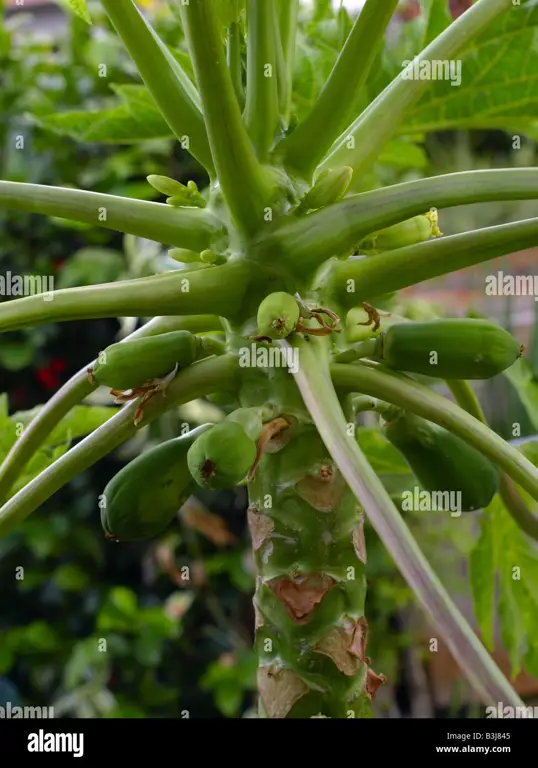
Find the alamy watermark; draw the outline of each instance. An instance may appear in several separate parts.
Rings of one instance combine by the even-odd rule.
[[[505,706],[502,702],[498,702],[496,706],[488,706],[485,711],[487,718],[512,719],[529,718],[538,718],[538,706],[519,706],[515,707],[511,706]]]
[[[39,719],[43,718],[54,719],[54,706],[47,707],[37,706],[33,707],[29,706],[21,706],[17,705],[13,706],[9,700],[4,706],[0,706],[0,719]]]
[[[411,490],[402,492],[401,497],[401,505],[403,511],[426,512],[450,512],[452,517],[459,517],[462,513],[462,495],[461,491],[443,491],[429,492],[416,486]]]
[[[538,301],[538,275],[510,275],[499,271],[495,274],[486,276],[485,281],[485,294],[488,296],[533,296],[535,301]]]
[[[254,368],[288,368],[291,373],[297,373],[299,369],[299,349],[294,347],[277,345],[259,346],[255,342],[250,346],[239,348],[239,366],[243,368],[251,367]]]
[[[450,81],[452,86],[457,86],[461,85],[462,79],[462,60],[432,60],[416,58],[412,60],[406,60],[402,62],[403,71],[401,76],[405,80],[441,80]]]
[[[0,295],[5,296],[25,296],[42,295],[43,301],[52,301],[54,292],[54,276],[50,275],[19,275],[8,271],[4,275],[0,274]]]

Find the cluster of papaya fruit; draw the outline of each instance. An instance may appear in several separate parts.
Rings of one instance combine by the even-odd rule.
[[[288,425],[283,418],[268,418],[260,408],[239,408],[217,424],[205,424],[180,437],[165,442],[142,454],[119,472],[106,487],[102,499],[101,519],[106,538],[128,540],[154,537],[164,530],[197,485],[206,489],[228,489],[252,478],[269,440]],[[511,335],[495,324],[483,319],[438,319],[424,322],[404,321],[395,323],[378,333],[379,315],[373,307],[363,304],[368,320],[361,325],[371,325],[369,345],[357,357],[365,356],[391,370],[445,379],[485,379],[496,375],[509,367],[521,356],[523,349]],[[393,408],[383,427],[384,435],[402,454],[424,489],[431,492],[460,491],[464,512],[488,506],[499,486],[499,471],[486,457],[449,431],[416,416]],[[212,339],[185,331],[177,331],[124,343],[113,344],[102,353],[88,374],[92,382],[108,386],[118,403],[141,397],[134,423],[140,420],[144,403],[158,391],[162,391],[181,369],[213,352]],[[271,341],[296,333],[323,335],[338,332],[339,317],[327,308],[309,306],[296,295],[279,292],[268,295],[260,304],[257,317],[259,335],[251,338]]]
[[[371,358],[391,370],[433,377],[445,380],[478,380],[492,378],[512,366],[523,353],[524,348],[510,333],[489,320],[468,318],[449,318],[420,322],[407,322],[395,323],[377,335],[373,344]],[[500,477],[498,469],[480,452],[445,428],[410,413],[388,409],[391,415],[387,417],[383,429],[384,436],[401,453],[424,490],[432,494],[450,492],[460,493],[460,512],[468,512],[488,506],[499,489]]]
[[[183,436],[166,441],[138,456],[113,477],[104,490],[101,503],[101,522],[107,539],[130,541],[155,537],[165,529],[196,487],[215,490],[231,489],[240,484],[254,472],[268,439],[285,426],[279,418],[264,426],[262,419],[262,410],[257,408],[240,408],[229,414],[221,423],[201,425]]]

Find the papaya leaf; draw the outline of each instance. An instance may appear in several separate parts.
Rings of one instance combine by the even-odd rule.
[[[92,24],[92,20],[88,10],[86,0],[57,0],[60,5],[67,8],[76,14],[79,18],[83,19],[86,23],[90,25]]]
[[[518,589],[517,585],[513,586],[509,578],[504,573],[500,581],[499,614],[501,629],[501,637],[503,646],[509,655],[512,677],[517,677],[521,671],[524,648],[525,633],[524,618],[519,608],[515,593]]]
[[[501,640],[504,650],[509,654],[512,679],[523,670],[530,672],[526,665],[527,658],[534,667],[537,660],[533,654],[534,639],[538,630],[538,555],[534,548],[534,544],[520,529],[506,510],[498,495],[483,514],[481,521],[481,534],[471,555],[471,585],[476,617],[486,645],[491,651],[493,647],[492,627],[493,616],[498,615]],[[498,588],[498,599],[494,599],[496,583]]]
[[[492,518],[490,513],[485,512],[480,522],[480,537],[471,553],[469,562],[471,591],[474,605],[474,612],[484,643],[489,651],[494,651],[494,621],[495,599],[494,595],[495,577],[495,561],[493,547]]]
[[[9,493],[10,498],[66,453],[72,440],[86,435],[92,432],[117,413],[118,409],[113,407],[91,406],[81,405],[74,408],[62,419],[58,423],[41,448],[33,456]],[[43,406],[38,406],[33,409],[15,413],[3,422],[3,427],[0,431],[0,458],[3,459],[16,441],[21,432],[33,419]]]
[[[167,139],[172,138],[172,133],[166,124],[162,121],[158,112],[148,111],[147,120],[136,120],[125,104],[114,108],[101,111],[75,111],[32,118],[33,122],[46,130],[50,130],[60,135],[67,136],[79,142],[107,144],[130,144],[157,139]]]
[[[111,90],[121,98],[128,111],[134,119],[141,122],[149,117],[153,123],[156,119],[154,113],[159,115],[163,125],[167,125],[163,119],[153,98],[150,93],[144,85],[132,84],[111,84]]]
[[[416,143],[408,141],[403,141],[399,138],[388,142],[378,159],[379,164],[393,167],[399,169],[423,169],[427,167],[428,163],[428,158],[424,149]]]
[[[538,51],[534,43],[538,21],[538,0],[522,0],[521,5],[514,5],[510,11],[502,15],[475,39],[473,46],[463,53],[459,60],[450,64],[459,66],[461,62],[461,83],[456,87],[459,80],[458,72],[450,73],[450,78],[433,82],[425,95],[409,114],[408,119],[401,127],[401,133],[448,130],[504,128],[508,130],[518,130],[529,123],[538,122]]]
[[[518,361],[504,372],[504,375],[515,389],[521,402],[525,409],[534,429],[538,430],[538,379],[535,375],[530,362],[524,358],[520,358]]]
[[[157,139],[173,139],[173,133],[161,114],[150,93],[144,85],[132,84],[111,84],[111,89],[124,102],[114,107],[92,111],[79,110],[47,115],[27,115],[29,120],[40,127],[53,131],[61,135],[66,135],[78,141],[90,143],[112,143],[116,144],[131,143]]]
[[[103,406],[81,405],[75,407],[62,419],[58,423],[54,429],[47,438],[45,446],[57,446],[86,435],[92,432],[107,421],[118,412],[118,408]],[[10,419],[11,424],[26,427],[43,407],[39,406],[29,411],[14,413]]]

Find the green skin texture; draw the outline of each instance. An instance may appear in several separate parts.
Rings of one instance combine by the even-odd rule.
[[[262,431],[264,418],[267,409],[261,407],[259,408],[238,408],[226,417],[225,421],[230,422],[235,422],[241,425],[248,437],[254,441],[258,440]]]
[[[458,318],[454,319],[444,319],[421,323],[404,323],[391,326],[385,333],[379,336],[376,351],[374,356],[391,369],[446,379],[478,380],[491,378],[512,366],[521,355],[521,345],[506,330],[495,324],[485,320]]]
[[[299,307],[295,299],[291,295],[284,292],[276,292],[266,297],[260,304],[257,315],[258,330],[259,334],[273,339],[284,338],[290,334],[295,328],[299,319],[300,313]]]
[[[201,488],[217,490],[231,488],[240,483],[248,473],[256,457],[256,444],[247,434],[239,423],[231,421],[224,421],[202,435],[193,444],[187,453],[187,462],[192,476]]]
[[[205,424],[180,437],[164,442],[140,455],[120,470],[107,485],[103,493],[103,504],[101,510],[101,523],[106,534],[120,541],[131,541],[154,538],[164,530],[194,490],[195,486],[187,464],[187,452],[197,438],[208,431],[212,425]]]
[[[468,512],[487,507],[499,489],[500,476],[496,467],[480,453],[446,429],[413,415],[401,412],[395,417],[387,421],[383,428],[384,435],[403,455],[418,480],[426,491],[431,492],[461,492],[461,512]]]
[[[426,215],[419,215],[408,220],[392,226],[378,232],[365,239],[361,244],[359,249],[361,253],[370,254],[377,254],[384,251],[412,245],[429,240],[432,236],[433,230],[432,224]]]
[[[141,386],[151,379],[161,378],[172,372],[177,364],[181,369],[196,360],[197,351],[200,347],[200,339],[189,332],[180,330],[162,334],[158,336],[136,340],[130,342],[113,344],[102,353],[103,363],[98,360],[92,371],[93,378],[97,383],[114,389],[123,390]]]

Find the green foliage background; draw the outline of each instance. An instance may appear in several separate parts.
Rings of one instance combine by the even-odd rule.
[[[204,536],[182,515],[158,541],[133,545],[108,544],[102,538],[97,499],[109,478],[145,446],[173,435],[182,421],[195,425],[224,415],[217,403],[204,403],[165,416],[112,456],[72,482],[0,544],[0,580],[3,598],[0,616],[0,700],[55,707],[56,716],[97,717],[240,717],[252,713],[256,663],[251,649],[253,618],[251,598],[254,582],[246,523],[246,496],[242,489],[209,497],[196,494],[203,507],[223,520],[235,543],[223,547],[215,537],[215,521]],[[146,199],[160,199],[144,178],[153,173],[205,183],[199,167],[177,146],[111,27],[90,3],[94,27],[69,14],[65,38],[43,40],[18,28],[20,15],[11,15],[0,28],[0,177],[4,179],[73,187]],[[359,180],[357,191],[444,171],[449,160],[437,150],[443,130],[441,145],[462,146],[476,166],[508,165],[513,159],[506,133],[486,133],[494,111],[498,128],[510,130],[512,120],[534,132],[536,104],[514,112],[517,95],[508,79],[491,66],[481,86],[496,96],[495,104],[481,110],[470,100],[467,118],[453,102],[449,84],[421,102],[411,116],[411,129],[389,143],[373,174]],[[0,212],[0,270],[56,276],[56,287],[93,284],[178,268],[157,245],[139,239],[38,216]],[[3,335],[0,355],[2,399],[0,403],[0,458],[7,453],[21,427],[60,384],[131,327],[130,322],[94,321],[31,329]],[[454,554],[472,554],[471,574],[478,620],[483,628],[490,626],[495,605],[492,587],[497,566],[505,573],[512,554],[499,561],[502,537],[511,540],[516,553],[538,572],[535,554],[513,532],[500,527],[499,510],[491,509],[482,524],[480,539],[472,521],[455,526],[417,516],[408,523],[450,592],[466,587],[466,579],[451,568]],[[402,688],[401,661],[413,638],[402,619],[413,605],[412,596],[373,532],[367,527],[370,645],[377,667]],[[295,113],[300,120],[314,101],[330,71],[352,22],[345,11],[333,12],[328,2],[318,1],[312,18],[300,29],[295,77]],[[14,492],[116,411],[109,401],[94,399],[62,421],[19,480]],[[524,660],[528,670],[538,677],[538,657],[529,640],[536,629],[536,615],[527,615],[528,599],[538,601],[538,586],[531,579],[523,618],[506,581],[501,606],[506,628],[503,638],[516,673]],[[414,22],[397,31],[354,111],[376,95],[433,32]],[[360,430],[360,443],[395,499],[415,482],[405,464],[370,424]],[[538,432],[538,400],[533,363],[511,373],[519,413],[525,412],[525,435]],[[157,14],[151,21],[192,78],[175,15]],[[520,48],[528,44],[538,21],[538,3],[529,2],[528,29],[518,31]],[[473,52],[479,66],[499,37],[510,31],[500,28],[488,35]],[[531,52],[523,73],[530,83],[535,77]],[[457,218],[447,218],[449,231],[458,231]],[[181,568],[189,568],[190,579],[180,579]],[[482,130],[470,140],[465,128]]]

